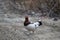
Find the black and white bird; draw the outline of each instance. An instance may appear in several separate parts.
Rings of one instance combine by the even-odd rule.
[[[25,19],[24,24],[25,28],[29,31],[32,31],[34,34],[34,32],[38,27],[42,25],[42,21],[40,20],[34,23],[31,23],[29,20],[28,16],[26,16]]]

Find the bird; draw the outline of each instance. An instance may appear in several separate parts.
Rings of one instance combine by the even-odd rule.
[[[42,21],[41,20],[35,21],[37,22],[32,23],[29,21],[29,17],[27,16],[25,16],[25,19],[24,24],[25,28],[29,31],[32,31],[34,34],[34,32],[38,27],[42,25]]]

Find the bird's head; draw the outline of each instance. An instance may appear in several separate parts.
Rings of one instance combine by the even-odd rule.
[[[29,21],[29,20],[28,16],[25,16],[25,21]]]
[[[25,16],[24,26],[28,26],[26,25],[30,24],[30,22],[28,16]]]

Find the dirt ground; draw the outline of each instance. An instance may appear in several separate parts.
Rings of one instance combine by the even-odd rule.
[[[22,15],[18,14],[18,11],[17,10],[13,10],[13,7],[10,5],[8,4],[10,4],[8,0],[0,0],[0,40],[60,40],[60,20],[56,21],[54,21],[51,19],[45,18],[41,18],[42,20],[43,25],[41,26],[37,29],[36,30],[34,34],[29,34],[29,35],[25,33],[29,33],[25,31],[27,30],[25,29],[23,24],[24,20],[25,13],[24,15]],[[29,16],[31,22],[34,22],[40,19],[40,17],[35,17],[37,16],[33,17]],[[10,9],[10,7],[11,7],[11,8]],[[19,13],[20,13],[20,12],[19,11]]]
[[[7,17],[5,18],[3,17],[3,18],[0,18],[0,40],[60,40],[60,25],[59,24],[60,23],[60,20],[59,20],[55,22],[55,21],[52,21],[52,19],[48,19],[48,18],[42,18],[43,25],[41,26],[38,29],[37,28],[34,34],[30,34],[29,35],[25,33],[28,33],[28,32],[26,32],[26,29],[24,28],[23,22],[24,22],[24,16],[22,17],[22,16],[17,17],[16,15],[14,15],[15,17],[13,17],[11,16],[11,18],[8,18]],[[30,21],[34,22],[37,21],[39,18],[36,17],[30,17]],[[57,24],[55,25],[55,24]],[[58,25],[56,26],[56,25]]]

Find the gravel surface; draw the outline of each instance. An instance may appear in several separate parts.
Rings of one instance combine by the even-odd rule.
[[[56,21],[52,21],[52,19],[44,18],[42,18],[43,25],[41,26],[37,29],[36,29],[35,33],[30,34],[26,34],[30,32],[26,32],[26,30],[23,25],[24,17],[23,15],[16,14],[14,13],[19,13],[15,11],[17,10],[13,11],[12,9],[14,8],[10,6],[12,5],[9,5],[9,1],[7,0],[0,0],[0,40],[60,40],[60,20]],[[36,17],[30,17],[30,21],[34,22],[38,20],[40,18]]]
[[[32,33],[32,34],[27,34],[28,32],[25,31],[26,30],[23,25],[24,18],[20,18],[20,19],[18,17],[17,20],[14,18],[13,19],[9,19],[9,20],[4,20],[4,22],[2,20],[0,24],[0,40],[60,40],[60,31],[59,30],[60,30],[60,27],[58,31],[58,27],[55,28],[53,28],[53,26],[50,26],[51,25],[51,23],[48,23],[48,22],[51,22],[51,21],[49,21],[46,19],[47,21],[42,20],[43,23],[43,25],[39,27],[38,29],[36,29],[35,33]],[[32,20],[34,22],[34,20],[37,21],[35,20],[36,18],[32,20],[33,17],[29,19]],[[10,20],[10,22],[5,22]],[[45,24],[45,23],[48,23],[48,25]],[[13,19],[14,19],[14,20]],[[21,19],[21,20],[20,20]],[[12,21],[11,20],[12,20]],[[15,20],[15,21],[14,21]],[[17,20],[18,20],[18,21]],[[48,21],[48,22],[47,22]],[[52,22],[53,23],[53,22]],[[57,28],[57,29],[56,28]]]

